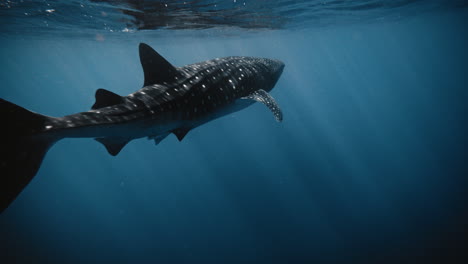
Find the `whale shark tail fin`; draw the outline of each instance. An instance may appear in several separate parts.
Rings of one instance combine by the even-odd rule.
[[[37,133],[43,129],[45,121],[50,117],[34,113],[21,107],[0,98],[0,118],[3,124],[1,130],[2,137],[0,140],[0,212],[7,208],[16,197],[31,180],[38,170],[44,157],[48,150],[58,139],[48,136],[42,136]]]

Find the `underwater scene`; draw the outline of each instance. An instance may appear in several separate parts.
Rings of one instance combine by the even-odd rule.
[[[0,0],[0,114],[1,118],[0,193],[0,263],[410,263],[468,263],[468,0],[296,0],[211,0],[175,1],[143,0]]]

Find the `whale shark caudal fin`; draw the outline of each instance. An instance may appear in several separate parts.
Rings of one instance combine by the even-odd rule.
[[[47,151],[58,139],[51,137],[37,134],[43,127],[45,122],[49,117],[34,113],[14,104],[0,98],[0,117],[2,121],[2,135],[0,147],[0,212],[7,208],[14,199],[31,180],[36,174]]]

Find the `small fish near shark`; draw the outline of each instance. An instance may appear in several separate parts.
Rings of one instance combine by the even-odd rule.
[[[0,116],[3,122],[2,133],[5,140],[1,147],[0,156],[0,212],[5,210],[36,174],[47,151],[54,143],[64,138],[80,138],[85,137],[94,138],[103,145],[111,155],[117,155],[127,143],[134,139],[147,137],[157,144],[172,132],[180,142],[190,130],[217,118],[243,109],[258,101],[265,104],[271,111],[277,121],[282,121],[282,112],[274,99],[268,92],[274,87],[284,68],[284,63],[279,60],[249,57],[225,57],[179,67],[175,67],[149,46],[141,42],[139,46],[139,53],[144,75],[144,86],[139,90],[126,96],[121,96],[104,89],[98,89],[95,94],[96,100],[90,111],[78,113],[62,117],[51,117],[32,112],[0,98]]]

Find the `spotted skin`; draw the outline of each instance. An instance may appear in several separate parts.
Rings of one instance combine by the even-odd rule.
[[[244,99],[249,99],[264,103],[272,112],[274,114],[275,118],[278,122],[281,122],[283,118],[282,112],[278,105],[273,97],[263,90],[258,90],[245,97],[241,98]]]
[[[275,101],[268,93],[274,87],[284,68],[284,64],[277,60],[247,57],[226,57],[193,64],[182,67],[174,67],[148,45],[141,43],[139,47],[141,61],[145,78],[144,85],[140,90],[126,96],[120,96],[104,89],[98,89],[96,93],[96,101],[91,110],[62,117],[49,117],[35,113],[0,98],[0,116],[4,125],[2,132],[6,140],[0,149],[0,212],[7,208],[16,197],[36,174],[46,153],[55,142],[67,137],[91,137],[103,144],[111,155],[117,155],[127,143],[136,138],[148,137],[157,144],[173,132],[180,141],[192,129],[212,120],[243,109],[256,102],[261,102],[271,110],[278,121],[282,121],[282,113]]]
[[[226,57],[193,64],[177,68],[177,73],[171,80],[145,86],[139,90],[122,98],[122,103],[58,118],[47,119],[42,131],[58,133],[66,137],[93,137],[97,138],[112,136],[118,133],[122,138],[131,139],[148,136],[155,139],[172,131],[179,128],[185,128],[189,130],[218,117],[243,109],[256,101],[261,102],[268,106],[278,121],[282,120],[281,111],[274,100],[267,92],[271,90],[282,72],[284,65],[281,61],[268,59],[247,57]],[[239,104],[240,99],[248,102]]]

